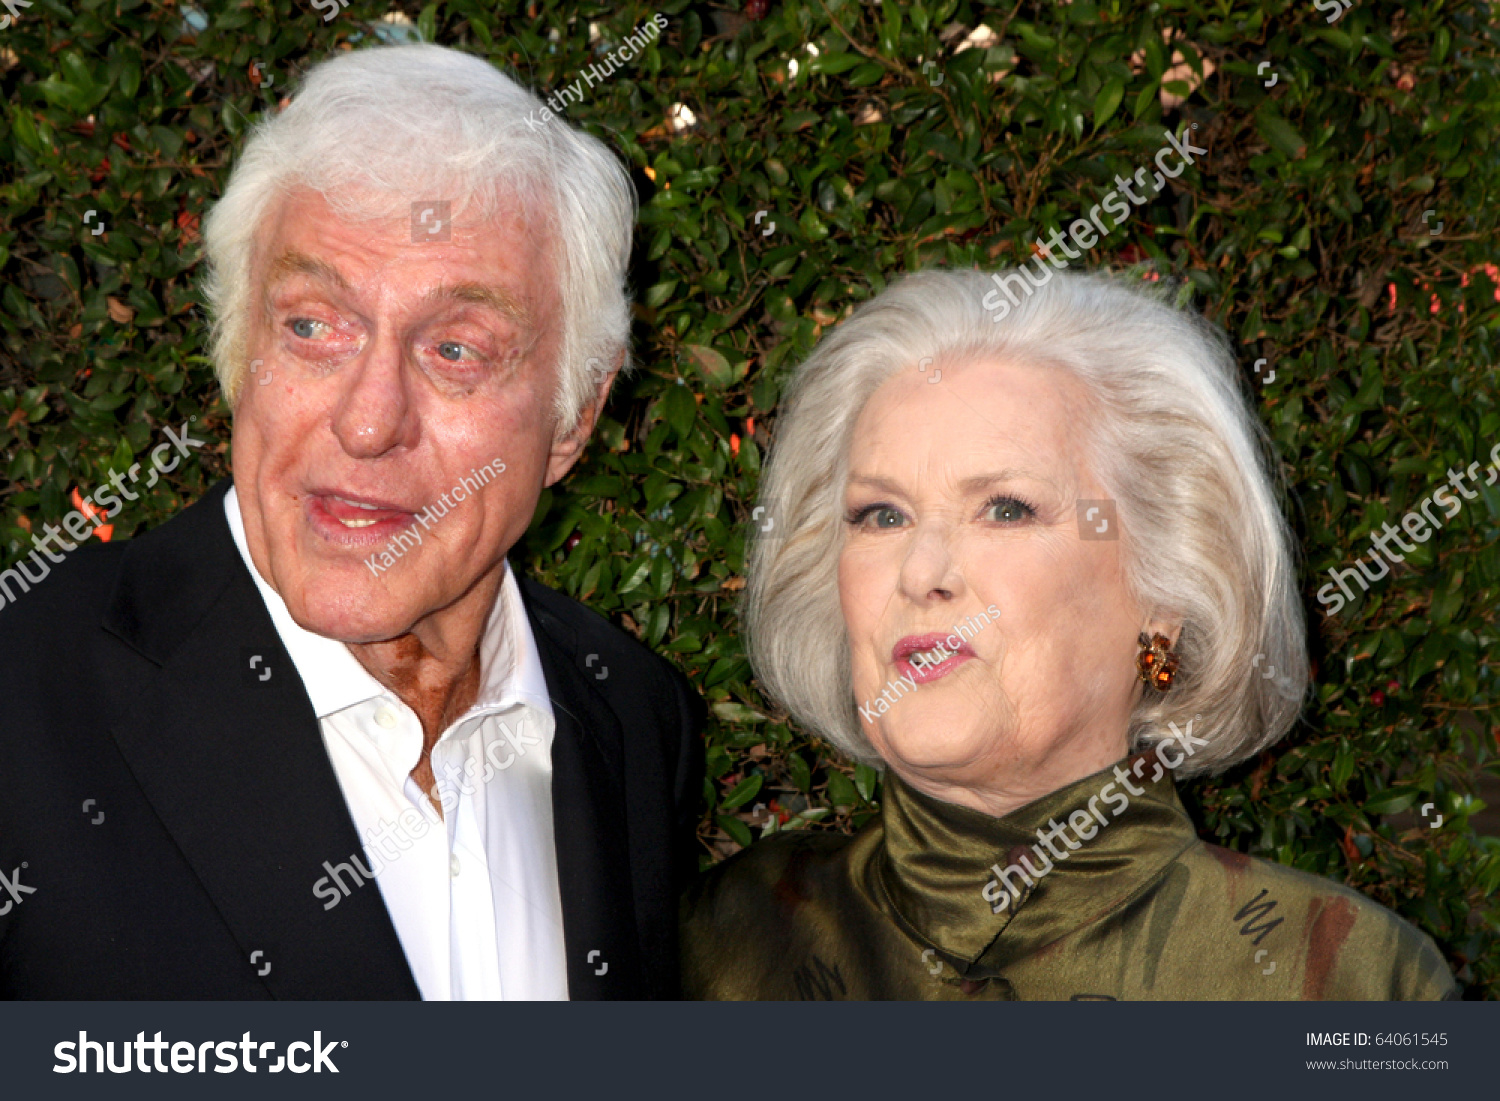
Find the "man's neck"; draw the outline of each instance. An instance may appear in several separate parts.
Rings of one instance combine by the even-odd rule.
[[[443,732],[472,706],[478,696],[481,679],[480,644],[503,579],[503,571],[485,579],[458,602],[421,620],[406,634],[374,643],[345,644],[368,673],[415,711],[423,728],[423,745],[417,765],[410,774],[441,815],[442,811],[431,763],[431,751]]]

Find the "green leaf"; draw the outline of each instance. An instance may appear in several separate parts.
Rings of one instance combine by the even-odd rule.
[[[852,807],[858,805],[859,799],[854,785],[844,773],[836,770],[830,770],[827,788],[828,798],[833,805],[838,806]]]
[[[683,345],[681,351],[684,356],[713,388],[721,389],[734,381],[733,372],[728,361],[723,354],[710,347],[699,345]]]
[[[727,815],[717,815],[715,819],[717,825],[722,829],[739,845],[743,848],[748,847],[753,843],[753,837],[747,825],[737,818]]]
[[[763,722],[767,720],[767,716],[743,704],[733,701],[715,702],[712,707],[714,714],[723,722],[736,723],[752,723]]]
[[[429,4],[423,8],[416,21],[417,31],[422,41],[430,43],[437,41],[436,21],[437,17],[437,4]]]
[[[1381,792],[1366,801],[1362,808],[1368,816],[1381,816],[1397,814],[1410,808],[1417,800],[1419,793],[1408,789],[1392,788]]]
[[[687,439],[697,415],[697,406],[692,392],[679,382],[668,386],[662,400],[663,415],[681,439]]]
[[[805,794],[811,790],[811,772],[804,758],[798,753],[794,752],[788,754],[786,762],[789,776],[794,787]]]
[[[760,792],[764,777],[759,773],[753,773],[737,784],[734,788],[723,800],[720,805],[720,809],[725,812],[734,810],[746,804]]]
[[[1291,123],[1272,110],[1267,109],[1259,113],[1256,118],[1257,131],[1274,148],[1294,160],[1303,158],[1306,151],[1306,142]]]
[[[1116,76],[1110,79],[1100,90],[1094,101],[1094,128],[1096,132],[1112,117],[1120,105],[1124,94],[1124,81]]]

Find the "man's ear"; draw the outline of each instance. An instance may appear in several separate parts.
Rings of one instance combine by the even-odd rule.
[[[594,388],[591,398],[585,405],[573,430],[555,439],[551,450],[544,484],[549,487],[566,474],[577,461],[594,427],[614,381],[623,365],[626,352],[622,347],[611,367],[602,359],[593,356],[586,362]]]

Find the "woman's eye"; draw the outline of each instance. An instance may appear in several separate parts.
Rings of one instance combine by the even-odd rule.
[[[294,334],[303,339],[313,339],[319,334],[320,330],[328,327],[321,322],[306,318],[295,318],[290,323],[290,327]]]
[[[878,529],[894,529],[904,525],[905,517],[899,510],[893,507],[880,505],[872,505],[855,511],[848,519],[852,525]]]
[[[439,343],[437,350],[440,357],[453,362],[460,362],[466,349],[464,345],[452,341]]]
[[[1014,498],[998,498],[988,503],[986,510],[986,518],[995,521],[1005,523],[1014,523],[1025,519],[1034,513],[1031,507]]]

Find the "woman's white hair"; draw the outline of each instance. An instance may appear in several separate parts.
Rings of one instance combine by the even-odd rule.
[[[453,214],[483,220],[507,200],[520,202],[530,223],[546,234],[559,284],[561,341],[555,409],[562,434],[572,429],[603,374],[590,363],[612,366],[623,356],[628,369],[629,303],[625,284],[636,202],[633,187],[619,161],[602,142],[550,114],[542,101],[482,59],[434,44],[363,48],[318,64],[307,73],[289,107],[255,125],[220,200],[207,216],[203,229],[208,266],[205,293],[212,314],[211,352],[219,382],[232,407],[237,401],[248,365],[246,348],[255,304],[252,265],[256,232],[287,190],[311,187],[347,218],[406,217],[413,203],[448,200]]]
[[[1067,371],[1084,383],[1095,405],[1088,451],[1092,471],[1116,503],[1127,582],[1147,617],[1182,625],[1177,647],[1182,667],[1169,693],[1145,687],[1130,719],[1130,748],[1138,751],[1175,738],[1166,723],[1194,720],[1192,753],[1178,770],[1183,775],[1218,772],[1260,751],[1291,728],[1309,681],[1303,617],[1290,530],[1279,506],[1279,474],[1271,474],[1269,440],[1243,395],[1227,340],[1219,328],[1164,301],[1166,287],[1131,286],[1104,274],[1053,273],[1011,307],[994,293],[999,280],[984,272],[929,271],[906,276],[860,308],[824,340],[795,374],[758,496],[776,522],[751,548],[744,613],[749,656],[763,689],[814,732],[857,760],[880,761],[861,730],[852,693],[849,648],[837,587],[848,454],[855,423],[872,393],[896,373],[984,359]]]

